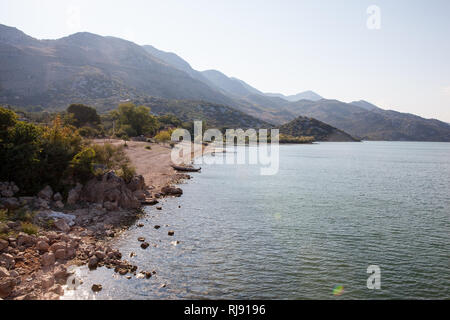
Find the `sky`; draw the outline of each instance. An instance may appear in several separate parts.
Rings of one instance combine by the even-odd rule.
[[[124,38],[142,45],[149,44],[161,50],[175,52],[198,70],[216,69],[230,76],[241,79],[262,91],[292,94],[311,89],[326,98],[348,102],[363,99],[385,108],[450,122],[450,1],[446,0],[313,0],[309,1],[291,0],[183,0],[130,0],[126,1],[92,0],[0,0],[0,23],[18,28],[30,36],[40,39],[55,39],[80,31]]]

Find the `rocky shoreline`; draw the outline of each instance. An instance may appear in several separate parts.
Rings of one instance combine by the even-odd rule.
[[[78,184],[69,191],[65,203],[61,194],[54,192],[48,185],[34,197],[13,197],[20,190],[11,182],[0,183],[0,208],[12,211],[33,212],[32,222],[40,228],[35,234],[26,229],[21,221],[5,221],[0,223],[0,261],[0,299],[17,300],[57,300],[64,292],[64,286],[70,286],[73,279],[70,266],[87,264],[90,269],[104,266],[112,269],[122,276],[144,278],[150,278],[156,271],[140,270],[123,258],[121,253],[110,246],[110,240],[133,224],[143,215],[142,205],[157,205],[159,197],[182,196],[182,189],[172,186],[191,177],[187,175],[173,172],[165,185],[155,187],[146,185],[143,176],[139,175],[133,177],[128,183],[111,171],[89,181],[85,185]],[[97,292],[101,290],[101,284],[92,286],[92,291]]]

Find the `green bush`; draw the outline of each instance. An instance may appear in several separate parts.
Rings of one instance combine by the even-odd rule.
[[[3,132],[8,128],[12,126],[14,126],[17,121],[17,114],[12,111],[8,109],[0,107],[0,131]]]
[[[20,193],[24,195],[32,195],[41,190],[45,185],[49,185],[56,191],[67,194],[67,181],[76,182],[83,182],[94,175],[94,165],[99,164],[110,170],[121,170],[124,177],[128,178],[133,171],[128,165],[129,161],[124,151],[123,146],[117,147],[110,145],[100,145],[86,146],[80,134],[87,135],[94,134],[94,128],[84,127],[78,130],[73,126],[63,124],[60,116],[56,115],[50,125],[38,125],[17,120],[17,116],[13,111],[0,107],[0,181],[14,181],[20,189]]]
[[[118,176],[125,180],[128,184],[135,175],[136,174],[135,169],[133,166],[129,166],[128,164],[123,164],[117,172]]]
[[[76,155],[71,161],[70,166],[73,175],[76,179],[84,182],[94,176],[93,166],[96,154],[92,148],[86,148]]]
[[[14,181],[19,187],[22,194],[33,194],[39,191],[44,185],[51,185],[54,190],[60,189],[60,181],[66,175],[70,162],[76,154],[80,152],[82,148],[82,139],[73,126],[62,126],[60,116],[55,117],[51,126],[40,126],[30,123],[18,121],[16,116],[12,115],[10,110],[0,108],[0,164],[0,181]]]
[[[0,210],[0,222],[4,221],[3,222],[8,220],[7,210]]]
[[[90,127],[86,126],[79,129],[78,132],[82,137],[87,138],[94,138],[99,136],[100,134],[100,130]]]
[[[82,139],[74,127],[68,126],[62,126],[59,116],[57,116],[54,121],[52,127],[45,127],[41,139],[41,146],[42,150],[40,155],[40,159],[38,177],[44,178],[40,186],[47,184],[51,185],[54,189],[58,190],[62,188],[60,183],[63,177],[67,176],[71,162],[76,155],[81,152],[83,147],[82,143]]]
[[[95,158],[94,160],[95,164],[99,164],[104,166],[110,170],[116,170],[120,169],[123,165],[128,164],[130,161],[126,154],[124,150],[124,146],[115,146],[106,142],[105,144],[95,144],[90,147],[95,151]]]
[[[39,230],[39,227],[29,222],[23,222],[22,221],[21,226],[22,231],[30,235],[34,235],[38,234]]]
[[[9,112],[3,112],[7,109],[0,108],[0,112],[2,120],[0,132],[0,181],[14,181],[22,191],[37,189],[40,185],[40,178],[38,174],[39,165],[42,151],[41,142],[40,138],[42,134],[42,129],[32,124],[16,121],[15,123],[15,117],[11,117]]]
[[[171,134],[172,134],[171,130],[166,130],[159,132],[155,137],[154,136],[155,140],[161,143],[166,143],[171,140]]]

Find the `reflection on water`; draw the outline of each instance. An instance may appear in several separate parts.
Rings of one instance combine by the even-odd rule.
[[[125,299],[194,299],[198,298],[265,299],[324,299],[449,298],[450,206],[450,143],[365,142],[361,143],[324,143],[313,145],[280,146],[280,172],[274,176],[259,176],[259,167],[238,165],[203,165],[202,174],[193,174],[194,179],[182,186],[184,194],[181,198],[167,199],[162,203],[163,211],[148,206],[143,228],[132,228],[119,237],[114,243],[127,259],[144,271],[157,271],[151,279],[126,279],[105,268],[91,272],[84,267],[77,270],[77,274],[84,282],[76,291],[67,291],[66,298]],[[367,267],[372,264],[381,266],[381,290],[370,290],[366,288]],[[136,239],[143,235],[151,245],[147,250],[141,249]],[[89,291],[93,283],[103,284],[103,290],[95,296]],[[168,230],[175,230],[174,237],[168,236]],[[136,252],[136,257],[128,258],[131,252]],[[154,225],[161,225],[159,230],[154,229]]]

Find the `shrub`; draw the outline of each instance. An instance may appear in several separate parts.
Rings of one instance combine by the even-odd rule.
[[[46,221],[45,225],[47,229],[52,229],[54,227],[55,221],[52,219],[50,219]]]
[[[0,222],[5,221],[9,220],[8,219],[7,210],[0,210]]]
[[[128,184],[135,175],[136,174],[135,169],[133,166],[129,166],[128,164],[123,164],[117,172],[118,176],[125,180]]]
[[[22,221],[21,226],[22,231],[30,235],[36,235],[39,231],[39,227],[29,222],[23,222]]]
[[[115,135],[116,138],[125,140],[129,140],[129,136],[125,131],[121,129],[121,130],[118,131]]]
[[[171,132],[167,130],[166,130],[159,132],[155,137],[154,136],[155,140],[161,143],[165,143],[171,140]]]
[[[0,181],[14,181],[22,191],[39,189],[41,178],[38,172],[41,150],[41,142],[40,138],[42,131],[40,128],[32,124],[21,122],[17,122],[7,128],[3,127],[4,130],[0,130]],[[10,124],[13,122],[6,120],[3,124],[7,123]]]
[[[34,213],[24,208],[20,208],[15,210],[10,210],[7,215],[8,219],[11,220],[16,221],[31,222],[33,219]]]
[[[152,150],[151,146],[145,146],[145,149],[150,150]]]
[[[86,181],[94,175],[93,165],[96,155],[95,151],[91,148],[86,148],[76,155],[72,160],[70,164],[73,176],[77,180]]]
[[[78,131],[80,135],[81,136],[87,138],[94,138],[100,135],[100,131],[94,128],[88,127],[86,126],[81,128]]]
[[[106,142],[105,144],[95,144],[90,147],[95,151],[95,158],[94,160],[95,164],[99,164],[104,166],[110,170],[116,170],[120,169],[122,165],[129,163],[129,159],[126,155],[124,150],[124,146],[115,146]]]

